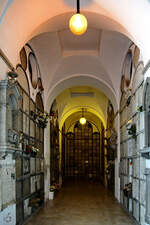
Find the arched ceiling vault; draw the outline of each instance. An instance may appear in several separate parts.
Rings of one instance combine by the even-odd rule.
[[[71,132],[69,131],[73,132],[73,129],[76,122],[79,121],[80,117],[81,119],[81,111],[77,111],[79,112],[72,113],[65,121],[65,128],[66,132]],[[101,132],[101,124],[102,122],[99,117],[97,117],[94,113],[88,112],[86,112],[85,115],[85,117],[87,120],[89,122],[97,129],[95,130]],[[104,127],[106,126],[103,123]]]
[[[108,99],[105,95],[105,94],[98,90],[89,86],[73,86],[61,92],[56,98],[56,103],[58,111],[58,116],[60,128],[61,129],[64,123],[67,119],[68,118],[72,118],[73,121],[79,120],[82,114],[82,109],[84,112],[85,117],[88,115],[92,115],[98,119],[97,122],[100,126],[101,121],[106,129],[107,114],[108,100]],[[92,116],[90,118],[91,122],[95,123],[93,119],[92,121]],[[69,122],[72,123],[72,121]],[[74,115],[73,117],[71,116]]]
[[[89,25],[87,33],[77,41],[68,30],[68,21],[70,17],[76,10],[76,0],[60,0],[56,1],[42,0],[2,0],[0,3],[0,47],[14,66],[19,62],[19,52],[26,42],[29,42],[35,51],[39,62],[45,90],[44,95],[45,107],[46,105],[48,110],[52,102],[61,91],[73,85],[89,85],[102,91],[112,102],[115,112],[118,108],[120,95],[120,83],[122,72],[123,61],[129,46],[132,40],[139,46],[143,56],[142,60],[146,63],[150,58],[150,44],[149,40],[150,34],[149,26],[150,16],[150,4],[148,0],[120,0],[116,5],[116,0],[107,1],[105,0],[81,0],[81,10],[87,17]]]
[[[43,78],[44,86],[46,94],[45,95],[47,101],[49,96],[54,88],[63,81],[76,76],[85,77],[84,81],[86,86],[95,83],[95,81],[90,81],[90,84],[86,76],[99,81],[95,87],[103,91],[105,89],[104,93],[108,96],[115,105],[115,108],[117,108],[116,102],[119,98],[120,88],[120,84],[123,62],[127,51],[131,43],[130,40],[123,35],[117,32],[97,30],[98,29],[89,28],[87,32],[83,36],[77,37],[67,30],[56,32],[51,32],[42,34],[33,38],[30,42],[30,44],[33,48],[39,61],[41,73]],[[116,100],[112,100],[112,94],[110,94],[111,90],[114,94]],[[73,82],[81,83],[78,80]],[[101,83],[98,88],[98,83],[102,82]],[[101,87],[103,83],[105,87]],[[106,85],[108,90],[106,92]]]
[[[88,86],[99,90],[107,96],[107,97],[112,103],[115,111],[117,111],[119,106],[117,102],[117,99],[114,90],[108,84],[101,80],[99,80],[96,78],[92,76],[86,75],[81,75],[75,74],[75,75],[60,81],[52,88],[45,99],[45,103],[44,101],[45,107],[48,111],[49,110],[54,100],[60,93],[69,88],[71,88],[75,86]]]
[[[69,110],[66,114],[62,115],[62,118],[60,120],[60,125],[59,123],[60,129],[61,129],[64,123],[67,119],[68,118],[70,117],[71,119],[72,115],[72,114],[76,115],[77,113],[78,117],[73,116],[75,117],[73,119],[72,117],[72,122],[70,122],[70,125],[77,121],[77,119],[78,121],[81,116],[81,107],[82,109],[81,105],[80,107],[76,107],[72,109]],[[95,116],[93,117],[97,117],[99,120],[100,121],[102,122],[105,129],[106,129],[106,122],[103,115],[102,116],[102,112],[98,112],[98,111],[88,106],[85,106],[83,105],[83,108],[88,111],[88,113],[92,113],[90,114]],[[97,122],[95,122],[95,120],[91,117],[89,121],[94,122],[92,123],[97,124]],[[87,113],[85,113],[86,119],[88,119],[87,114]],[[80,116],[79,118],[79,113],[80,115]]]
[[[17,59],[18,53],[21,48],[34,34],[40,25],[44,24],[51,19],[59,15],[67,14],[75,11],[76,5],[75,0],[61,0],[57,1],[41,0],[21,0],[3,0],[0,4],[0,10],[1,14],[0,21],[0,34],[1,32],[0,46],[15,66]],[[149,39],[150,33],[149,27],[150,15],[150,5],[148,0],[125,0],[127,1],[121,0],[116,4],[116,0],[109,1],[101,0],[82,0],[81,7],[82,11],[100,15],[101,16],[107,18],[111,21],[115,21],[117,27],[121,26],[118,31],[123,32],[137,44],[143,51],[145,61],[150,58],[150,51],[149,53],[150,45]],[[94,24],[98,24],[101,20],[94,20]],[[90,22],[90,15],[89,17],[89,24]]]

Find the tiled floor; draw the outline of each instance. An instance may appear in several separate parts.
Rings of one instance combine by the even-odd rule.
[[[113,197],[111,193],[105,189],[102,185],[94,183],[89,183],[85,181],[79,182],[75,181],[73,182],[67,182],[65,185],[57,195],[55,199],[48,202],[35,216],[31,218],[27,225],[131,225],[135,224],[133,221],[116,201]]]

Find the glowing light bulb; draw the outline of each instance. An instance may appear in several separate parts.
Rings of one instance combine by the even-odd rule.
[[[86,17],[82,14],[78,13],[74,15],[70,18],[69,25],[69,27],[72,33],[76,35],[81,35],[85,33],[87,29],[88,23]]]
[[[86,119],[83,117],[81,117],[79,121],[83,126],[86,122]]]

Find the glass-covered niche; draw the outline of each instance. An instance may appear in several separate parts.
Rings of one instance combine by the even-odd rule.
[[[17,106],[15,105],[11,108],[10,112],[12,112],[12,119],[15,118],[13,114],[14,110],[17,109],[18,121],[18,125],[17,123],[18,128],[19,138],[19,146],[18,150],[20,153],[16,159],[16,211],[17,225],[23,224],[26,219],[33,213],[43,204],[44,200],[44,173],[43,166],[44,158],[43,160],[44,154],[44,128],[39,122],[39,115],[43,114],[44,110],[41,93],[38,93],[35,102],[30,96],[30,91],[26,88],[26,90],[21,86],[19,82],[17,82],[16,85],[19,92],[21,96]],[[10,103],[16,101],[10,97]],[[29,85],[24,85],[26,87]]]

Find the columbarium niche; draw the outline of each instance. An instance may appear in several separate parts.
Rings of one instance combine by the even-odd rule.
[[[0,221],[3,225],[7,224],[16,225],[16,203],[15,205],[16,197],[16,189],[15,187],[16,183],[15,179],[16,175],[15,170],[15,156],[19,146],[18,120],[18,107],[20,96],[15,80],[11,80],[8,79],[0,81],[0,131],[1,129],[0,136]]]
[[[147,168],[145,169],[146,183],[146,210],[145,219],[146,223],[150,224],[150,78],[148,77],[145,82],[144,95],[144,101],[145,119],[145,148],[141,151],[141,155],[145,158],[146,162],[146,166]]]
[[[146,181],[146,211],[145,220],[149,225],[150,223],[150,168],[146,168],[148,169],[145,169]]]
[[[147,182],[145,175],[145,169],[147,164],[146,159],[144,155],[146,150],[145,145],[145,111],[143,101],[144,90],[145,84],[143,71],[144,67],[142,62],[138,62],[136,67],[133,69],[132,74],[129,85],[127,85],[128,83],[122,81],[121,89],[122,95],[120,105],[120,198],[123,205],[139,224],[145,225],[145,214],[147,206],[145,195]]]
[[[44,201],[44,133],[44,129],[47,125],[47,120],[45,117],[42,97],[40,93],[37,94],[35,101],[30,97],[30,92],[28,86],[28,81],[25,76],[24,89],[17,80],[12,79],[8,79],[0,82],[0,130],[3,132],[0,132],[0,224],[6,225],[19,225],[24,223],[24,221],[42,205]]]
[[[10,116],[9,114],[10,120],[10,127],[12,130],[16,130],[17,132],[18,128],[18,106],[17,101],[14,95],[11,94],[9,97],[9,101],[8,99],[10,110],[9,109],[10,113]]]

